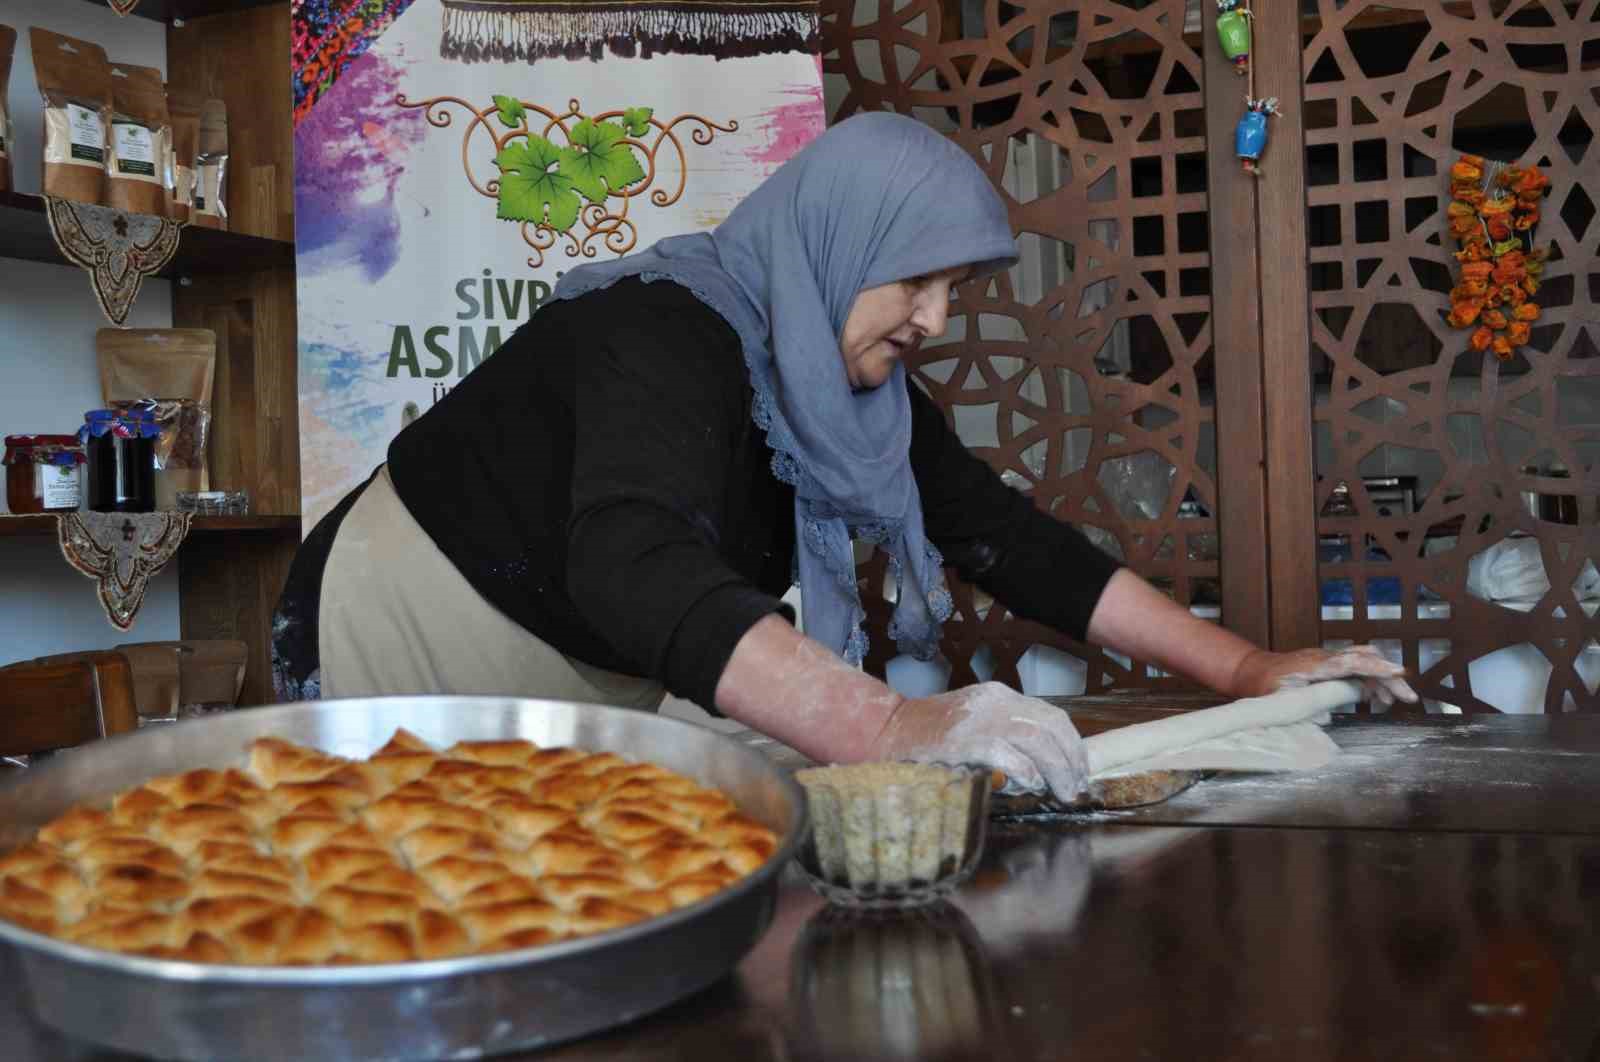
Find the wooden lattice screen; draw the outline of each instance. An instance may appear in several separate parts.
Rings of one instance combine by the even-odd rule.
[[[1186,0],[1126,4],[1105,0],[1041,0],[1035,4],[946,0],[824,1],[824,70],[836,88],[833,120],[867,108],[906,112],[950,133],[986,169],[1006,198],[1026,260],[1008,276],[960,291],[947,343],[924,347],[912,364],[915,379],[947,410],[965,442],[1050,512],[1082,527],[1181,602],[1220,605],[1212,392],[1211,263],[1208,251],[1206,134],[1197,21],[1185,35]],[[974,654],[991,653],[994,678],[1019,686],[1018,660],[1033,645],[1051,646],[1087,662],[1087,689],[1152,684],[1144,669],[1010,615],[972,587],[951,582],[959,614],[946,626],[944,647],[956,686],[974,681]],[[863,570],[874,648],[867,666],[881,674],[889,655],[881,559]]]
[[[1592,145],[1600,114],[1600,0],[1474,0],[1470,2],[1323,0],[1304,24],[1304,110],[1310,255],[1312,372],[1321,596],[1338,612],[1321,626],[1324,640],[1380,641],[1418,672],[1425,697],[1467,710],[1539,710],[1537,674],[1552,670],[1542,703],[1548,712],[1600,707],[1593,683],[1600,678],[1595,557],[1600,556],[1600,295],[1599,154]],[[1444,219],[1450,165],[1460,151],[1540,164],[1553,182],[1536,239],[1554,246],[1532,344],[1507,362],[1470,351],[1465,334],[1443,321],[1456,267]],[[1479,595],[1515,591],[1534,597],[1517,609]],[[1540,561],[1549,590],[1540,594]]]

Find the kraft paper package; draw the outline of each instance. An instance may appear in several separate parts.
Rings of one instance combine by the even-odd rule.
[[[106,174],[107,136],[111,107],[111,74],[105,51],[95,44],[34,27],[29,32],[37,85],[44,103],[43,171],[42,188],[45,195],[94,204],[106,203]]]
[[[116,63],[110,69],[111,111],[106,157],[107,204],[121,210],[159,216],[165,214],[167,199],[165,173],[172,132],[168,116],[165,90],[160,72],[153,68]]]

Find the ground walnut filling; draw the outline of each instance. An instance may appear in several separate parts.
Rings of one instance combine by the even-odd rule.
[[[271,738],[253,743],[245,769],[201,770],[160,778],[116,797],[108,808],[77,807],[41,829],[34,840],[0,858],[0,917],[68,941],[119,952],[203,962],[258,965],[380,963],[504,951],[589,935],[640,921],[704,899],[759,868],[776,849],[775,833],[738,812],[726,795],[658,766],[573,748],[542,748],[525,741],[461,742],[441,753],[402,729],[367,761],[352,761]]]

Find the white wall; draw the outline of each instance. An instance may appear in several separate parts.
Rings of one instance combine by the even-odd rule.
[[[72,432],[82,421],[82,413],[101,404],[93,346],[94,332],[106,323],[81,269],[0,258],[0,434]],[[104,619],[91,582],[68,567],[52,538],[0,538],[0,663],[49,653],[106,647],[123,641],[167,639],[178,637],[178,598],[175,566],[157,576],[132,631],[119,633]],[[9,89],[16,149],[12,160],[16,190],[35,193],[39,190],[41,109],[27,37],[28,28],[35,25],[100,43],[113,59],[165,69],[165,27],[149,19],[120,18],[106,8],[73,0],[0,0],[0,22],[17,29],[19,39]],[[171,326],[171,293],[167,281],[147,282],[127,323],[131,327]]]

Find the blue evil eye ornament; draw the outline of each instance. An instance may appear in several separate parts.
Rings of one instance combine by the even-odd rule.
[[[1236,126],[1235,139],[1236,153],[1245,172],[1253,176],[1259,175],[1259,160],[1266,147],[1268,138],[1268,117],[1281,114],[1276,96],[1262,100],[1247,100],[1246,111]]]

